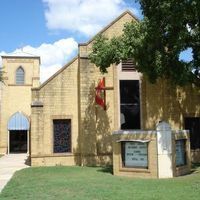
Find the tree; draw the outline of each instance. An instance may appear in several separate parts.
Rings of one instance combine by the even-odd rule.
[[[101,72],[105,73],[110,65],[114,63],[118,64],[122,60],[132,58],[135,60],[137,70],[147,76],[151,82],[155,82],[160,78],[164,78],[169,80],[173,83],[179,85],[184,85],[189,83],[193,83],[200,86],[200,0],[138,0],[140,3],[142,11],[143,11],[144,19],[137,23],[133,22],[126,24],[124,28],[124,33],[119,37],[113,38],[109,40],[101,35],[96,38],[93,47],[92,52],[89,56],[91,62],[96,64],[100,69]],[[191,50],[193,55],[191,61],[180,60],[180,53],[188,49]]]

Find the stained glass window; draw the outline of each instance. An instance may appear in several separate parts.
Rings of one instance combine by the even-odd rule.
[[[61,119],[57,120],[53,120],[54,138],[54,153],[58,153],[71,152],[71,120],[69,119]]]
[[[23,85],[24,83],[24,71],[22,67],[19,67],[16,72],[16,84],[19,85]]]

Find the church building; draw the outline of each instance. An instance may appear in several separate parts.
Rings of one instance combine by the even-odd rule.
[[[101,74],[99,70],[95,65],[91,63],[88,57],[91,51],[94,38],[85,43],[79,44],[78,55],[40,86],[39,81],[39,72],[40,58],[35,56],[28,55],[18,56],[2,56],[5,73],[5,83],[1,85],[0,98],[0,154],[19,153],[29,153],[32,166],[77,165],[101,165],[112,164],[112,133],[120,129],[125,135],[127,130],[154,130],[159,121],[165,121],[169,123],[173,129],[190,129],[191,157],[194,162],[200,162],[200,89],[193,85],[189,85],[185,87],[172,87],[169,82],[165,80],[161,80],[154,84],[149,83],[146,77],[135,70],[134,63],[130,60],[122,61],[118,66],[112,65],[106,74]],[[122,34],[125,22],[138,21],[131,12],[126,11],[102,30],[99,34],[102,34],[109,38]]]

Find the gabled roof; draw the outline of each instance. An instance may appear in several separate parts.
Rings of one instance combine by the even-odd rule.
[[[40,56],[39,56],[25,52],[21,50],[22,51],[18,51],[13,53],[2,55],[0,56],[3,58],[26,58],[39,59],[40,62]]]
[[[124,16],[127,14],[128,14],[133,17],[136,21],[140,21],[139,20],[135,15],[133,15],[131,11],[127,10],[124,12],[109,24],[93,37],[86,43],[79,43],[79,46],[83,45],[84,46],[89,44],[94,40],[96,36],[103,33],[104,32],[110,27]],[[78,57],[77,55],[75,58],[73,58],[70,62],[65,65],[53,75],[37,88],[33,88],[32,90],[40,90],[42,88],[58,75],[74,62]]]
[[[100,31],[87,42],[85,43],[79,43],[79,46],[86,46],[90,44],[95,38],[96,36],[101,34],[107,30],[109,28],[115,23],[119,20],[124,16],[127,14],[131,15],[133,18],[134,19],[139,22],[139,19],[129,10],[127,10],[125,11],[115,19],[109,24]]]
[[[49,82],[61,73],[68,67],[77,59],[78,59],[78,56],[75,57],[70,61],[66,64],[59,70],[49,78],[37,88],[33,88],[32,90],[39,90],[49,83]]]

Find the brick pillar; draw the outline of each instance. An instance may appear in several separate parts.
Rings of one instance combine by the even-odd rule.
[[[169,124],[165,122],[159,122],[159,123],[156,128],[157,132],[157,142],[158,160],[158,178],[169,178],[173,177],[173,173],[172,154],[172,132],[171,128]]]

